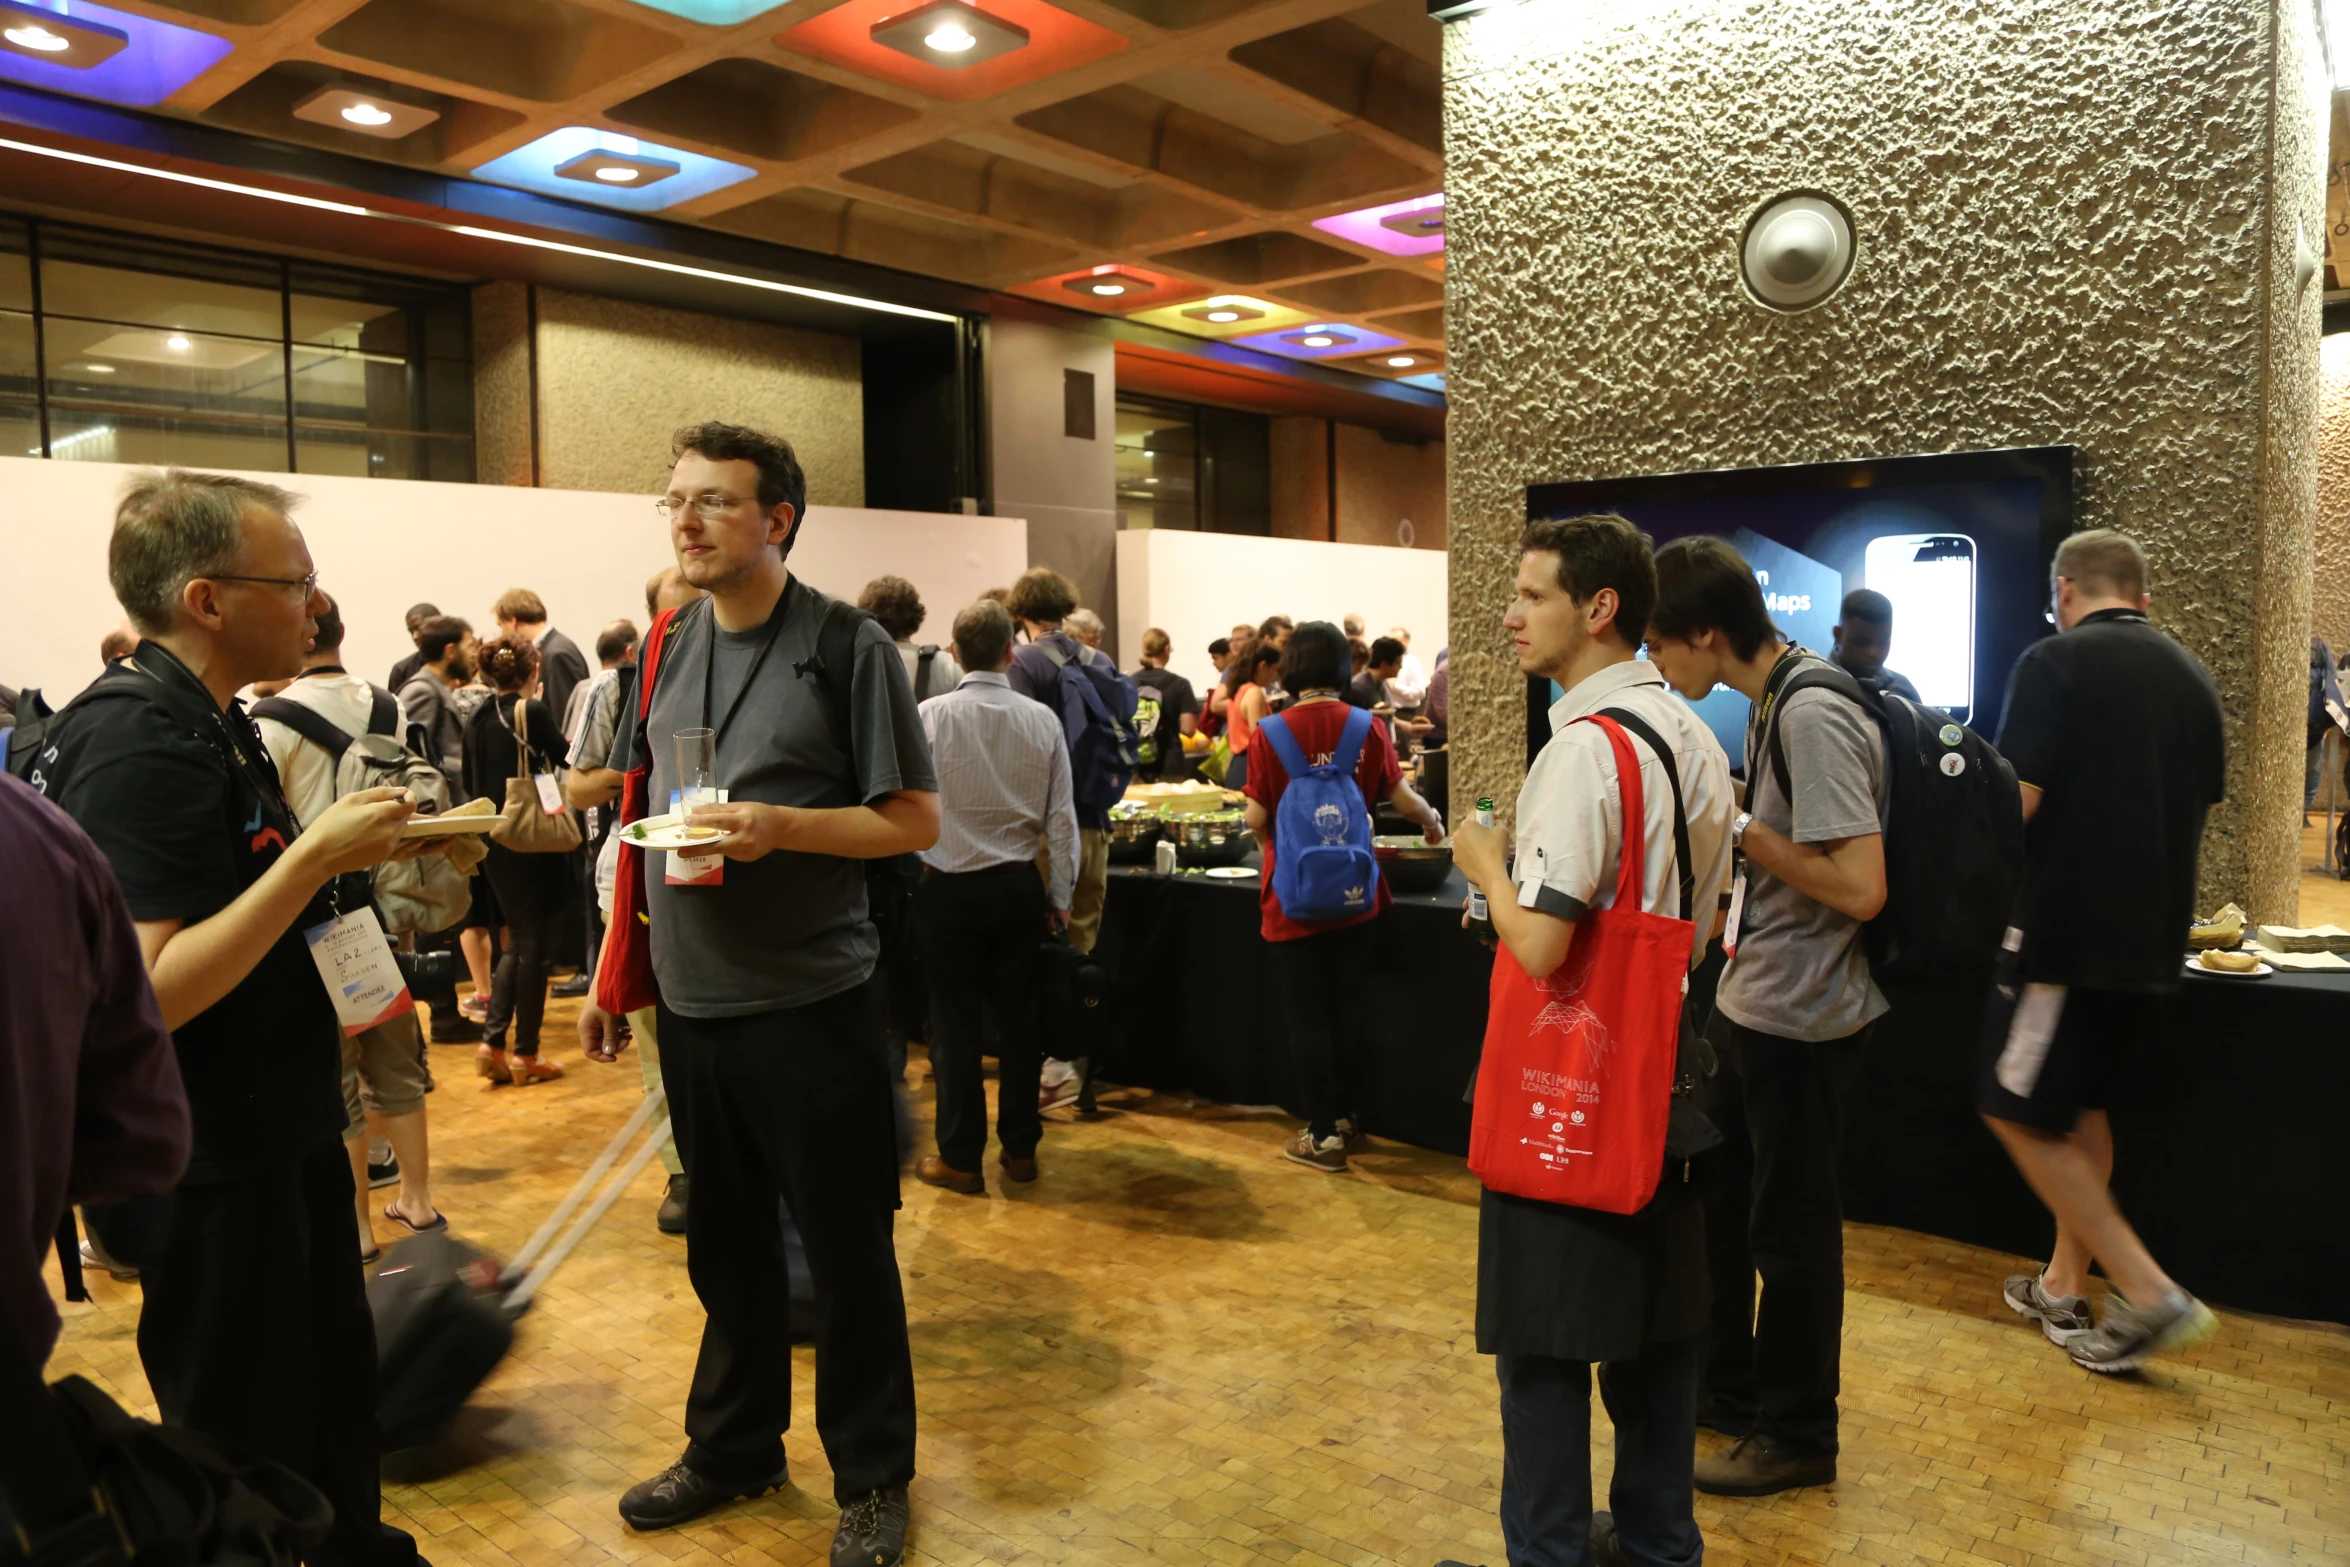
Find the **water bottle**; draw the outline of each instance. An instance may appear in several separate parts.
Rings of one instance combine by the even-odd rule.
[[[1490,944],[1496,939],[1491,922],[1487,897],[1481,889],[1471,884],[1468,900],[1468,918],[1470,931],[1480,940]],[[1475,821],[1481,827],[1492,829],[1496,824],[1494,800],[1490,797],[1480,797],[1477,802]]]

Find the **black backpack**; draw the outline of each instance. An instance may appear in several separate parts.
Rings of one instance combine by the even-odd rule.
[[[47,747],[49,736],[58,715],[43,698],[39,688],[28,688],[15,695],[12,726],[5,730],[5,770],[28,783],[36,767],[39,753]]]
[[[1793,799],[1778,719],[1788,698],[1804,689],[1830,689],[1861,707],[1876,722],[1885,744],[1887,789],[1882,811],[1887,892],[1885,906],[1868,927],[1869,965],[1880,983],[1914,990],[1957,991],[1988,983],[2023,880],[2024,830],[2019,786],[2012,767],[1987,739],[1941,712],[1890,692],[1871,689],[1831,661],[1806,657],[1797,662],[1773,698],[1762,742],[1783,798]]]

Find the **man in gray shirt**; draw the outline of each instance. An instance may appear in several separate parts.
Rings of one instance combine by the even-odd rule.
[[[1714,1329],[1700,1421],[1741,1439],[1733,1449],[1698,1461],[1694,1483],[1709,1494],[1756,1496],[1835,1480],[1843,1288],[1839,1162],[1843,1104],[1859,1074],[1867,1032],[1888,1005],[1870,978],[1863,926],[1881,910],[1886,894],[1881,820],[1883,739],[1850,674],[1786,640],[1773,626],[1752,569],[1725,541],[1692,536],[1657,552],[1658,597],[1647,635],[1650,658],[1681,695],[1694,701],[1725,684],[1754,703],[1745,745],[1747,809],[1732,821],[1739,861],[1722,941],[1729,954],[1708,1036],[1722,1059],[1707,1112],[1725,1134],[1718,1180],[1707,1196]],[[1779,696],[1799,673],[1806,688]]]
[[[646,766],[656,813],[683,789],[677,735],[711,730],[714,764],[706,781],[726,802],[694,807],[690,820],[723,833],[688,858],[646,849],[645,873],[659,1036],[678,1149],[693,1191],[686,1218],[689,1276],[709,1316],[684,1418],[689,1444],[678,1463],[625,1493],[619,1512],[636,1529],[673,1528],[724,1502],[787,1484],[782,1437],[791,1417],[789,1285],[774,1196],[780,1191],[803,1239],[817,1294],[818,1427],[842,1511],[832,1550],[834,1566],[895,1567],[903,1555],[915,1445],[915,1408],[904,1305],[892,1234],[899,1190],[890,1080],[871,979],[878,943],[867,906],[865,861],[928,849],[940,832],[937,784],[902,660],[880,626],[793,578],[785,563],[805,506],[805,476],[786,441],[743,427],[707,423],[679,432],[663,512],[684,580],[710,594],[681,613],[661,651],[646,721],[624,708],[612,758],[624,768]],[[591,1058],[610,1059],[614,1021],[591,1003],[582,1009],[581,1040]]]

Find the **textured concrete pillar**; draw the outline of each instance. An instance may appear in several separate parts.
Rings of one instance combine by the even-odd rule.
[[[2240,900],[2262,920],[2294,914],[2305,641],[2310,621],[2320,285],[2299,275],[2323,239],[2323,87],[2307,0],[1879,0],[1835,5],[1756,5],[1747,0],[1623,0],[1604,6],[1533,0],[1446,26],[1447,290],[1455,797],[1513,796],[1523,768],[1522,688],[1499,629],[1529,482],[2037,444],[2080,446],[2079,523],[2125,528],[2150,550],[2157,618],[2212,668],[2227,702],[2230,800],[2213,815],[2203,854],[2203,901]],[[1750,215],[1794,190],[1829,193],[1853,214],[1860,257],[1850,282],[1824,305],[1792,316],[1763,309],[1740,284],[1736,251]]]

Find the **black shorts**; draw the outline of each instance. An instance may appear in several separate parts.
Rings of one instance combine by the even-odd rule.
[[[2082,1111],[2105,1109],[2111,1086],[2127,1066],[2132,1046],[2151,1029],[2161,997],[2054,985],[2021,985],[2011,997],[1998,987],[1990,993],[1979,1050],[1977,1110],[1989,1117],[2058,1134],[2072,1132]]]

